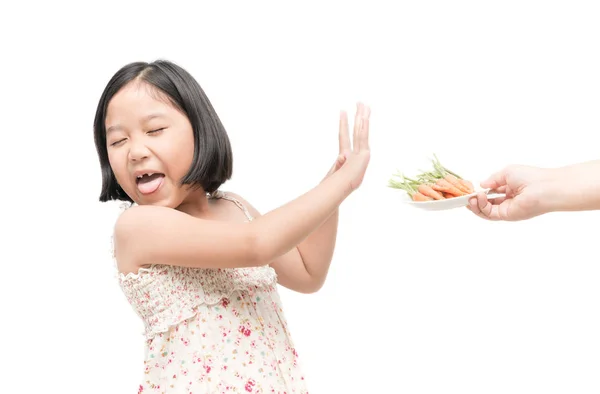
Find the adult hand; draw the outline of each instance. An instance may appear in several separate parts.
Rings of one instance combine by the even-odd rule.
[[[550,201],[558,183],[557,176],[553,170],[523,165],[512,165],[493,175],[481,183],[481,187],[493,189],[495,191],[506,194],[505,198],[488,200],[485,193],[481,193],[470,199],[468,207],[475,214],[485,219],[511,221],[526,220],[547,213],[551,210]]]

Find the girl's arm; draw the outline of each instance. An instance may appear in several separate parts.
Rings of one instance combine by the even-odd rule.
[[[325,282],[332,259],[336,241],[338,218],[338,209],[335,209],[326,221],[314,231],[303,241],[290,251],[270,262],[271,267],[276,271],[279,284],[291,290],[303,293],[313,293],[319,290]],[[260,212],[253,206],[239,195],[227,192],[245,206],[253,217],[257,218],[261,216]]]
[[[269,263],[277,273],[279,283],[283,286],[302,293],[310,293],[318,291],[323,285],[326,279],[333,256],[336,243],[338,224],[339,209],[337,207],[324,222],[292,250]],[[339,129],[339,156],[323,181],[324,182],[342,168],[351,149],[347,118],[345,113],[341,113]],[[368,135],[370,108],[358,105],[354,126],[354,135],[360,132],[361,127]],[[260,213],[250,204],[241,197],[234,195],[250,212],[255,217],[259,217]]]
[[[181,266],[211,268],[230,268],[266,265],[294,249],[330,218],[333,213],[349,194],[360,186],[370,159],[370,152],[368,140],[369,129],[368,110],[365,115],[360,105],[353,133],[353,145],[350,149],[347,126],[345,130],[347,140],[343,166],[332,173],[317,186],[298,198],[248,223],[233,223],[198,219],[173,209],[155,206],[137,206],[126,211],[117,220],[114,237],[116,259],[121,273],[136,272],[140,267],[150,264],[165,264]]]
[[[139,267],[151,263],[208,268],[224,268],[247,267],[265,265],[291,250],[324,222],[338,206],[352,191],[351,185],[354,174],[341,170],[310,191],[283,206],[272,211],[249,223],[234,223],[199,219],[173,209],[156,206],[136,206],[124,212],[117,221],[115,228],[115,253],[119,268],[123,271],[136,271]]]

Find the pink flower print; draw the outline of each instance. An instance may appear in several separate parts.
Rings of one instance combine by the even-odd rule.
[[[211,367],[209,366],[205,366],[205,369],[207,374],[210,373],[211,369]]]
[[[253,379],[249,379],[245,385],[245,390],[248,392],[252,392],[253,388],[255,385],[255,381]]]
[[[140,385],[138,390],[138,394],[144,393],[143,392],[144,388],[142,387],[144,386]]]
[[[224,308],[226,308],[229,303],[229,300],[227,298],[223,298],[221,303]]]
[[[251,330],[246,327],[242,326],[240,326],[238,330],[239,330],[239,332],[243,334],[243,335],[247,337],[250,336],[251,332]]]

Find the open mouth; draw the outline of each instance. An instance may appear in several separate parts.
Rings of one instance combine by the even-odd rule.
[[[160,173],[149,173],[137,176],[136,181],[137,186],[139,191],[143,194],[150,194],[156,191],[162,185],[164,178],[164,174]]]

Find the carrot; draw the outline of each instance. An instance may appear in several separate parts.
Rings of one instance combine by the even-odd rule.
[[[462,179],[459,179],[459,183],[460,181],[465,187],[468,191],[469,194],[474,192],[474,187],[472,183],[470,181]]]
[[[466,194],[454,186],[446,180],[443,178],[439,178],[436,182],[432,187],[433,189],[438,191],[445,192],[453,194],[457,196],[461,196]]]
[[[398,174],[396,175],[402,178],[402,182],[398,181],[394,179],[390,179],[387,186],[394,188],[404,190],[409,196],[413,201],[429,201],[433,200],[433,197],[427,196],[417,191],[411,181],[405,178],[403,174]]]
[[[433,199],[438,200],[442,200],[446,198],[442,195],[442,194],[435,190],[430,186],[426,184],[419,184],[417,188],[417,191],[426,196],[432,197]]]
[[[394,176],[400,177],[401,181],[389,180],[389,186],[395,188],[403,190],[408,194],[413,201],[425,201],[449,199],[468,194],[473,193],[474,189],[473,184],[447,168],[443,166],[435,154],[432,160],[433,171],[422,171],[413,179],[409,178],[398,172]]]
[[[443,178],[459,190],[466,194],[471,194],[474,190],[473,184],[469,181],[464,179],[459,175],[450,170],[442,165],[440,161],[434,153],[434,158],[432,161],[434,169],[434,173],[437,178]]]
[[[412,200],[415,201],[430,201],[434,200],[433,198],[422,194],[423,193],[417,192],[415,192],[412,196]]]
[[[457,177],[449,173],[445,175],[444,179],[454,186],[459,190],[467,194],[471,193],[468,186],[467,186],[460,182],[460,181]]]
[[[443,166],[435,154],[434,153],[434,158],[432,161],[435,171],[439,176],[440,178],[444,178],[460,190],[464,191],[464,192],[469,194],[473,192],[474,190],[473,184],[469,181],[464,179],[459,175],[455,173],[447,168]]]
[[[414,191],[417,191],[426,196],[431,197],[436,200],[440,200],[445,199],[442,194],[432,188],[428,181],[418,180],[413,179],[403,176],[405,182],[408,181],[410,185],[412,185]]]

